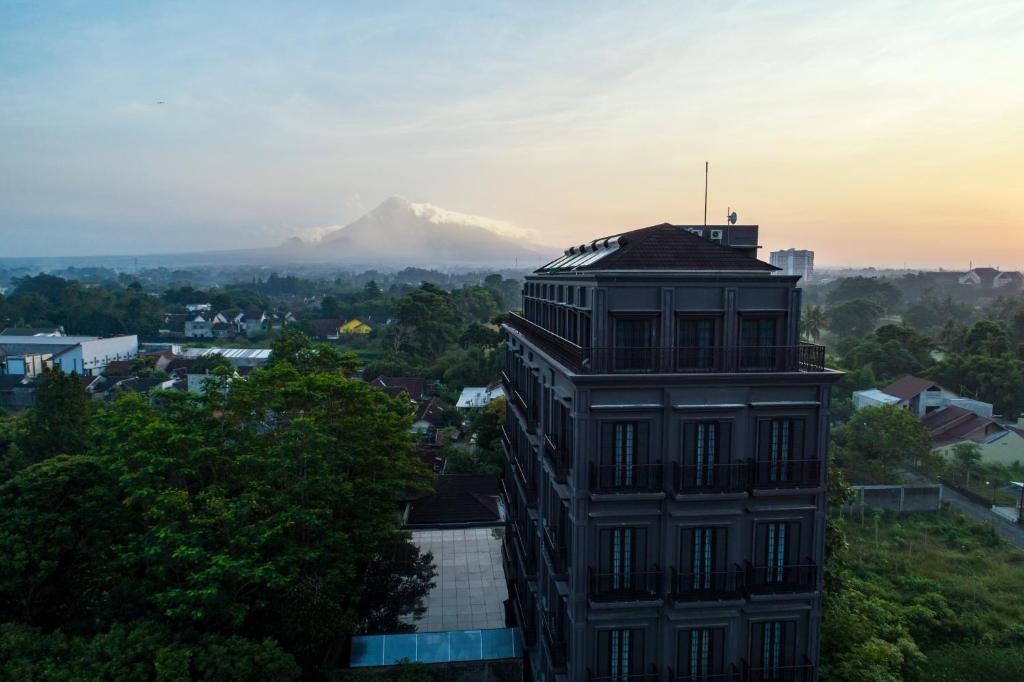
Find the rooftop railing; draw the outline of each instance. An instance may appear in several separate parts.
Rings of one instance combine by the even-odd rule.
[[[728,671],[722,672],[699,672],[691,673],[675,672],[670,666],[668,669],[668,675],[670,682],[741,682],[742,678],[739,670],[735,665],[729,664]]]
[[[646,672],[620,672],[614,675],[596,673],[590,669],[587,670],[587,678],[588,682],[658,682],[660,677],[655,666],[651,665]],[[642,669],[644,666],[638,666]]]
[[[710,345],[667,347],[582,347],[515,313],[510,313],[507,323],[510,328],[525,336],[554,359],[579,374],[629,373],[679,373],[764,372],[819,372],[825,369],[825,347],[820,345],[803,343],[796,345],[746,345],[718,346]]]
[[[813,682],[815,678],[816,668],[805,656],[803,664],[768,666],[745,666],[744,682]]]

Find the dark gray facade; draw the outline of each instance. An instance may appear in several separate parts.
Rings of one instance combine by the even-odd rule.
[[[532,676],[536,680],[665,681],[814,680],[818,661],[830,386],[840,375],[824,368],[824,349],[799,343],[800,292],[796,277],[772,276],[772,268],[752,257],[753,250],[701,243],[683,227],[659,226],[592,243],[539,270],[524,286],[524,311],[505,324],[507,343],[504,379],[509,407],[503,440],[508,460],[504,484],[510,519],[504,550],[511,612],[523,632]],[[678,267],[645,267],[644,249],[681,254]],[[701,249],[699,262],[684,255]]]

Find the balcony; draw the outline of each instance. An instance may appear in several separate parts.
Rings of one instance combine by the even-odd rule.
[[[590,490],[595,493],[606,493],[629,494],[663,492],[663,475],[664,465],[660,463],[648,464],[621,465],[615,464],[590,464]]]
[[[630,601],[656,600],[660,597],[662,572],[656,564],[653,568],[645,570],[634,570],[619,572],[601,573],[590,568],[590,599],[597,602]]]
[[[527,609],[519,589],[516,582],[511,582],[509,588],[509,598],[512,605],[514,615],[516,622],[522,633],[524,642],[527,646],[533,646],[536,642],[535,614],[533,609]]]
[[[749,467],[747,462],[727,463],[719,463],[710,465],[683,464],[676,462],[674,466],[673,477],[673,489],[676,494],[721,493],[740,492],[746,491],[749,484]]]
[[[651,665],[647,672],[627,673],[619,673],[615,675],[596,674],[590,669],[587,670],[587,678],[588,682],[659,682],[660,676],[655,666]],[[638,667],[643,668],[643,666]]]
[[[543,620],[543,625],[542,629],[545,646],[552,667],[556,670],[565,670],[568,651],[568,643],[563,629],[557,626],[552,616],[548,615]]]
[[[552,468],[556,482],[565,483],[571,464],[571,452],[564,448],[558,446],[547,434],[544,438],[544,452]]]
[[[512,523],[508,525],[506,540],[511,536],[513,551],[517,555],[526,577],[531,578],[536,575],[536,551],[533,538],[524,538],[521,531],[516,523]]]
[[[535,507],[537,502],[536,497],[536,486],[532,476],[528,475],[523,468],[521,461],[517,458],[513,457],[510,461],[518,481],[524,492],[524,501],[527,507]]]
[[[513,459],[512,442],[506,426],[502,425],[500,428],[500,436],[502,444],[505,448],[507,454],[510,459]]]
[[[694,674],[684,673],[675,673],[671,667],[668,668],[669,682],[742,682],[742,678],[740,670],[734,665],[730,664],[728,672],[714,673],[698,673]]]
[[[749,562],[745,563],[746,582],[750,593],[757,594],[812,592],[817,590],[818,580],[818,568],[812,560],[806,559],[804,563],[766,566],[753,566]]]
[[[671,596],[674,601],[707,601],[739,598],[744,594],[746,587],[746,573],[739,565],[734,565],[731,569],[719,570],[700,573],[685,571],[679,571],[673,567],[671,571]]]
[[[568,551],[565,545],[564,539],[552,529],[545,525],[542,533],[546,552],[551,564],[553,573],[557,576],[563,576],[567,573],[568,567]]]
[[[821,461],[817,459],[802,459],[796,460],[791,459],[787,460],[768,461],[754,460],[749,462],[752,488],[788,488],[817,487],[821,485]]]
[[[805,656],[803,664],[763,667],[750,667],[746,666],[743,678],[744,682],[814,682],[816,674],[816,667]]]
[[[518,314],[510,313],[507,324],[510,329],[524,336],[553,359],[579,374],[632,373],[807,372],[821,372],[825,370],[825,348],[819,345],[802,343],[798,345],[658,347],[606,347],[584,348],[565,339]]]

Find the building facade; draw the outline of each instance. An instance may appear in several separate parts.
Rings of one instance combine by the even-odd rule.
[[[788,276],[798,276],[806,280],[812,279],[814,268],[814,252],[809,250],[789,249],[771,252],[770,257],[770,264],[779,268],[778,274]]]
[[[502,438],[507,462],[503,486],[510,519],[504,547],[511,617],[522,629],[532,679],[604,682],[816,680],[819,645],[830,385],[841,375],[824,367],[824,348],[799,343],[800,291],[793,276],[772,276],[774,267],[756,259],[757,226],[726,226],[701,229],[667,224],[633,231],[574,248],[525,280],[523,315],[512,314],[504,329],[507,347],[504,380],[509,408]]]

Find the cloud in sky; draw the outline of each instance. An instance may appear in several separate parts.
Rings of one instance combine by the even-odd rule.
[[[252,246],[318,225],[345,224],[393,193],[502,220],[564,244],[659,221],[699,222],[703,207],[703,160],[712,160],[710,218],[719,219],[731,205],[744,221],[761,223],[765,245],[817,248],[821,262],[958,265],[965,260],[1024,266],[1024,201],[1017,196],[1024,183],[1024,88],[1015,86],[1024,67],[1024,9],[1014,2],[941,0],[931,3],[677,3],[396,3],[216,3],[8,3],[0,7],[0,225],[18,255],[47,254],[59,244],[71,254]]]

